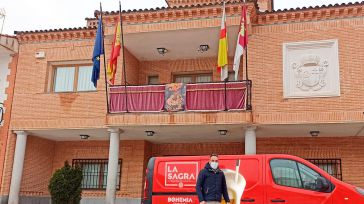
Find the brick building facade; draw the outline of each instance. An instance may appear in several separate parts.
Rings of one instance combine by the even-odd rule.
[[[64,161],[80,163],[98,173],[97,182],[91,182],[91,188],[85,180],[82,203],[104,203],[105,196],[109,204],[115,193],[117,203],[139,203],[143,190],[144,171],[149,158],[153,156],[192,155],[203,155],[215,152],[222,154],[251,154],[280,153],[296,155],[308,159],[317,159],[345,182],[364,187],[364,90],[363,69],[364,3],[359,3],[274,11],[272,0],[248,1],[249,24],[248,69],[252,87],[251,110],[214,111],[148,112],[144,111],[108,113],[103,69],[96,91],[83,80],[89,71],[96,32],[97,18],[87,18],[88,27],[82,28],[19,32],[15,35],[20,43],[10,128],[1,151],[5,150],[0,192],[2,203],[48,202],[50,197],[47,187],[52,173],[63,165]],[[193,82],[205,81],[218,82],[220,78],[216,70],[218,39],[222,10],[220,1],[168,0],[168,8],[133,11],[123,11],[125,42],[126,76],[128,85],[167,84],[182,80]],[[229,60],[232,64],[242,5],[241,1],[228,1],[226,6],[229,47]],[[119,16],[118,12],[104,12],[106,59],[109,59],[115,24]],[[105,185],[107,177],[104,170],[112,159],[115,171],[117,188]],[[119,56],[116,84],[123,85],[122,70],[123,56]],[[248,89],[244,63],[240,63],[241,71],[239,77]],[[206,52],[197,51],[200,45],[208,44],[210,49]],[[71,84],[64,82],[62,76],[72,76]],[[157,52],[157,48],[165,48],[169,51],[163,55]],[[145,131],[154,131],[154,136],[148,137]],[[227,135],[220,135],[218,130],[227,130]],[[81,135],[90,136],[87,140],[81,139]],[[119,86],[108,88],[108,93]]]

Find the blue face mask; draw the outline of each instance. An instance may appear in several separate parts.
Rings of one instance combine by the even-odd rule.
[[[216,170],[218,167],[218,162],[210,162],[211,169],[212,168]]]

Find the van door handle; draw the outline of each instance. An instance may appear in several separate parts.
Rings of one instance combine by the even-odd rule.
[[[255,202],[255,199],[249,198],[245,198],[240,200],[243,202]]]
[[[274,203],[279,203],[280,202],[284,203],[286,201],[282,199],[272,199],[271,202]]]

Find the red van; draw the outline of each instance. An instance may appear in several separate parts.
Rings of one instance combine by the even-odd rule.
[[[219,158],[219,167],[225,174],[230,198],[234,204],[246,203],[263,204],[277,203],[294,204],[364,204],[364,190],[336,179],[313,164],[305,160],[298,157],[287,155],[254,155],[250,156],[242,155],[221,155]],[[144,193],[143,204],[199,204],[198,198],[195,192],[195,186],[199,172],[209,160],[209,156],[184,156],[182,157],[156,157],[150,159],[147,167]]]

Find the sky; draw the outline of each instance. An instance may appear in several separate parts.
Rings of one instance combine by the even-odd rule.
[[[86,26],[85,17],[94,17],[94,11],[99,9],[100,0],[0,0],[0,8],[5,10],[6,15],[4,25],[3,23],[3,19],[0,19],[0,33],[2,24],[3,28],[2,34],[7,34],[12,35],[16,31],[26,31],[63,28],[82,27]],[[358,0],[274,0],[274,9],[294,8],[308,6],[324,5],[340,3],[354,2]],[[122,6],[122,10],[153,8],[166,6],[165,0],[121,0]],[[117,11],[119,2],[118,0],[102,0],[103,11]]]

